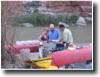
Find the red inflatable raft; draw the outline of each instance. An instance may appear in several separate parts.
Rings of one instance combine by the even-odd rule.
[[[49,54],[51,55],[48,56],[54,58],[52,61],[51,65],[58,66],[56,65],[60,66],[72,63],[82,61],[88,60],[92,59],[92,46],[85,46],[81,49],[77,49],[72,51],[67,50],[59,51]]]
[[[34,44],[34,45],[17,45],[17,44],[15,44],[13,46],[16,47],[14,48],[14,52],[15,52],[15,54],[19,54],[20,52],[18,50],[21,50],[21,49],[26,49],[26,48],[29,48],[30,49],[30,52],[39,52],[39,44]],[[9,47],[11,47],[11,52],[13,52],[13,47],[11,47],[10,45],[5,45],[5,47],[8,49]],[[17,48],[16,50],[15,48]],[[17,49],[18,49],[18,50]]]

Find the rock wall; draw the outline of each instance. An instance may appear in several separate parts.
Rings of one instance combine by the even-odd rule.
[[[92,18],[92,1],[40,1],[40,5],[43,7],[47,7],[47,6],[51,8],[52,8],[52,12],[58,14],[63,14],[67,16],[70,16],[74,14],[85,17],[90,18]]]

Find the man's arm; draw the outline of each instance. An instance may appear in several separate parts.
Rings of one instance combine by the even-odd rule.
[[[60,40],[59,36],[57,40]]]
[[[73,45],[73,39],[71,31],[70,30],[68,34],[69,38],[69,42],[71,42],[69,44],[70,46]]]
[[[63,32],[63,38],[60,40],[64,41],[62,43],[63,46],[65,42],[66,44],[67,40],[67,33],[65,32]]]
[[[64,43],[67,43],[63,41],[61,44],[62,45],[64,45]]]
[[[59,42],[63,41],[63,37],[62,39],[59,39]]]
[[[49,34],[47,34],[47,38],[49,41]]]
[[[47,36],[47,42],[53,41],[51,39],[50,41],[49,35],[48,33]]]
[[[68,33],[67,32],[63,32],[63,43],[67,43],[68,37]]]
[[[69,46],[73,46],[73,42],[71,42],[70,41]]]

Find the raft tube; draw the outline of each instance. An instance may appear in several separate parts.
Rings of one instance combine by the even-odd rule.
[[[90,60],[92,59],[92,46],[85,46],[81,49],[78,49],[70,51],[68,50],[58,51],[50,54],[49,57],[50,57],[54,58],[51,63],[51,65],[58,66],[60,66],[72,63],[81,61]]]
[[[17,44],[14,44],[13,47],[9,45],[5,45],[6,49],[8,50],[9,48],[11,48],[11,52],[13,52],[13,49],[15,54],[20,54],[20,52],[19,52],[21,49],[27,49],[28,48],[30,49],[30,52],[39,52],[39,44],[34,44],[34,45],[17,45]],[[19,49],[17,50],[17,49]],[[18,51],[18,50],[20,50]],[[14,47],[14,48],[13,47]]]

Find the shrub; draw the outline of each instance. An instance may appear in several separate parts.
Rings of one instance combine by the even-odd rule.
[[[46,7],[49,8],[50,7],[47,3]]]
[[[65,18],[63,15],[58,15],[57,18],[57,22],[64,22]]]
[[[79,17],[80,16],[74,15],[71,16],[71,21],[72,23],[76,23]]]
[[[34,12],[35,13],[39,12],[39,10],[37,9],[35,9]]]
[[[87,24],[92,24],[92,21],[88,20],[89,19],[84,18]]]
[[[39,12],[35,13],[27,15],[22,15],[19,17],[18,18],[17,24],[18,23],[19,24],[28,23],[38,26],[38,25],[41,26],[47,26],[52,23],[53,24],[57,26],[59,22],[64,22],[68,24],[69,26],[72,22],[73,23],[75,24],[77,21],[79,17],[80,16],[73,15],[69,17],[62,15],[53,15],[47,14],[43,14]],[[92,21],[88,21],[87,19],[85,19],[87,23],[90,23]],[[14,21],[14,19],[12,20]],[[15,22],[13,22],[13,23],[14,23]]]
[[[65,20],[65,24],[66,22],[69,26],[71,23],[71,18],[70,17],[66,17]]]
[[[31,12],[29,11],[25,11],[29,14],[31,14]]]

